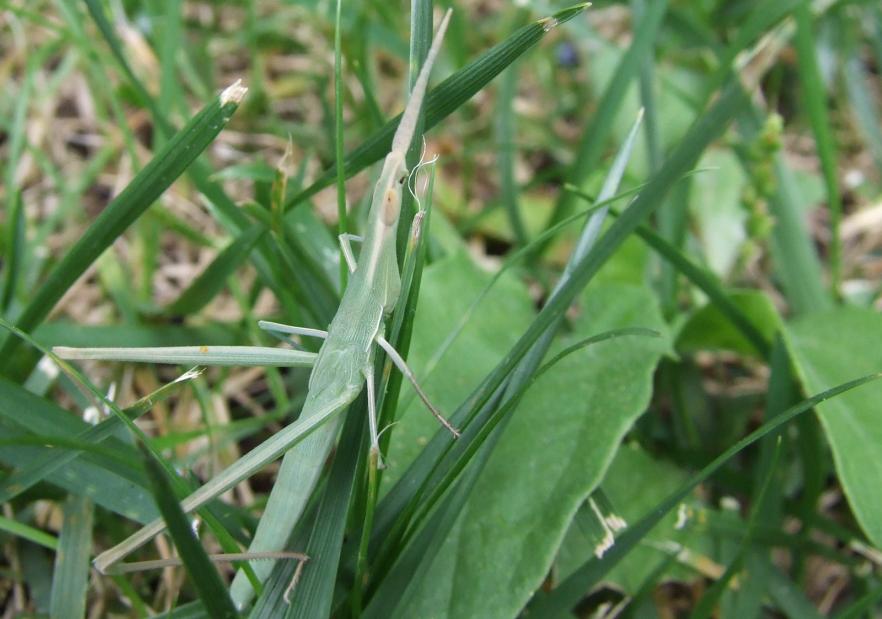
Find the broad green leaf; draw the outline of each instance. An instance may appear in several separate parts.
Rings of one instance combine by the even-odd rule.
[[[722,279],[726,278],[738,260],[742,245],[746,238],[745,224],[747,219],[747,213],[741,202],[743,189],[746,179],[735,155],[728,151],[712,148],[701,159],[697,166],[704,171],[694,177],[690,198],[690,207],[697,224],[699,240],[708,267]]]
[[[882,413],[878,404],[882,399],[882,385],[874,384],[819,405],[817,410],[831,447],[837,472],[852,510],[864,531],[875,546],[882,549],[882,495],[879,491],[879,481],[882,477]],[[785,329],[785,337],[793,358],[797,373],[807,392],[815,392],[861,374],[882,371],[882,349],[880,337],[882,333],[882,316],[878,312],[854,308],[845,308],[804,317],[792,323]]]
[[[473,300],[483,289],[491,275],[479,271],[465,253],[457,253],[426,268],[423,276],[409,357],[409,362],[430,398],[442,411],[448,413],[470,393],[476,382],[498,362],[529,322],[533,314],[530,301],[523,286],[511,277],[504,277],[491,291],[462,333],[429,374],[425,367]],[[393,435],[382,480],[383,489],[391,486],[437,430],[438,424],[415,396],[412,389],[406,383],[402,388],[400,422],[390,429]]]
[[[626,446],[620,449],[603,479],[601,486],[614,508],[614,513],[629,523],[637,520],[680,486],[686,479],[686,474],[669,463],[658,460],[636,446]],[[694,551],[698,536],[692,527],[677,528],[678,515],[672,512],[646,538],[650,543],[635,548],[607,577],[607,581],[614,583],[630,594],[636,593],[647,576],[669,558],[657,545],[673,542],[687,546]],[[567,578],[583,561],[594,553],[596,541],[588,538],[574,522],[561,545],[556,565],[559,579]],[[678,577],[685,577],[686,573],[682,570],[677,570]]]
[[[595,278],[594,282],[613,283],[626,283],[635,285],[646,284],[647,280],[647,272],[650,266],[652,257],[645,244],[638,239],[633,237],[625,240],[620,247],[600,269]]]
[[[840,384],[816,394],[784,411],[772,415],[772,419],[734,444],[714,459],[676,491],[667,497],[638,521],[626,528],[617,541],[601,559],[591,558],[580,566],[575,572],[556,586],[550,593],[537,595],[529,609],[539,617],[570,617],[569,611],[582,596],[601,580],[608,571],[617,564],[673,509],[695,490],[697,486],[708,479],[724,465],[748,446],[778,430],[794,419],[824,402],[857,388],[879,380],[882,376],[882,372],[875,372]]]
[[[693,313],[680,330],[677,340],[677,352],[688,354],[701,350],[727,350],[746,355],[756,355],[757,351],[744,334],[715,304],[709,303]],[[759,291],[746,290],[730,291],[726,296],[730,301],[758,330],[760,334],[769,342],[781,325],[781,320],[771,300],[767,295]]]
[[[665,339],[626,337],[595,344],[561,361],[557,367],[541,377],[526,395],[497,446],[459,518],[458,523],[423,581],[412,585],[419,588],[404,616],[444,617],[515,616],[544,579],[575,511],[600,481],[623,436],[646,407],[650,397],[654,367],[667,348]],[[640,286],[604,285],[590,288],[582,300],[572,334],[562,338],[561,347],[610,329],[636,326],[665,331],[665,325],[651,295]]]

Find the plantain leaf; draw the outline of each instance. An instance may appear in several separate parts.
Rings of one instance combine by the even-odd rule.
[[[882,478],[882,453],[878,447],[882,442],[882,426],[878,404],[882,395],[882,386],[875,384],[818,406],[818,415],[831,447],[837,472],[855,516],[872,543],[882,549],[882,496],[878,489],[878,480]],[[882,349],[879,345],[878,334],[882,333],[882,315],[875,311],[855,308],[843,308],[828,312],[812,314],[794,322],[785,329],[785,338],[801,382],[807,391],[813,392],[862,373],[882,370]]]
[[[775,415],[762,426],[728,448],[678,489],[658,504],[642,518],[628,527],[602,559],[592,558],[584,563],[550,593],[537,595],[530,608],[530,613],[538,617],[570,617],[569,611],[585,593],[603,578],[605,574],[627,556],[640,541],[677,505],[682,501],[701,483],[709,478],[725,464],[747,447],[774,432],[797,417],[821,403],[878,380],[882,377],[882,372],[863,376],[838,385],[815,395]]]
[[[649,403],[654,367],[669,345],[663,338],[625,337],[598,343],[568,357],[539,379],[522,401],[496,447],[459,517],[423,579],[410,585],[416,589],[403,615],[440,617],[515,616],[545,578],[574,513],[600,481],[623,436]],[[644,288],[627,285],[603,285],[587,289],[580,306],[581,314],[572,334],[562,339],[556,350],[610,329],[639,326],[665,331],[664,321],[651,293]],[[407,418],[410,442],[419,444],[419,437],[431,430],[432,419],[413,410]],[[489,320],[502,321],[504,309],[487,310]]]

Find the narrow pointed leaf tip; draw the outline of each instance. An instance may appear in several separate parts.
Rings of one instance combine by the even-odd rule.
[[[238,105],[242,100],[247,92],[247,87],[242,84],[242,80],[239,79],[222,91],[220,95],[220,102],[222,106],[231,103]]]
[[[559,11],[553,15],[541,18],[536,22],[542,26],[544,32],[547,33],[580,12],[591,6],[592,2],[584,2]]]

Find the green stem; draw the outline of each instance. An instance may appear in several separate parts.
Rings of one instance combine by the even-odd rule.
[[[379,453],[371,448],[369,455],[368,472],[368,490],[361,538],[358,551],[356,573],[352,595],[352,616],[357,617],[361,616],[363,593],[369,579],[368,564],[368,552],[374,516],[378,495],[378,463]]]
[[[335,69],[334,73],[335,83],[335,143],[337,202],[338,218],[338,234],[344,234],[348,231],[347,220],[345,185],[346,174],[344,152],[343,119],[342,49],[342,34],[341,30],[342,12],[342,0],[337,0],[336,5],[335,30]],[[341,290],[345,290],[348,277],[347,264],[340,248],[340,274]]]
[[[813,21],[810,4],[804,1],[796,10],[794,14],[797,26],[796,45],[799,61],[798,66],[806,105],[826,188],[830,225],[829,263],[832,291],[836,297],[840,297],[842,274],[842,248],[840,236],[840,227],[842,216],[842,198],[837,177],[837,150],[827,110],[827,98],[817,57],[816,46],[813,30]]]

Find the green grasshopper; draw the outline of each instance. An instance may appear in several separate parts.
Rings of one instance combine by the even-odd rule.
[[[337,433],[340,413],[367,387],[371,460],[381,467],[374,374],[375,346],[379,346],[405,375],[428,408],[455,437],[460,434],[429,401],[399,353],[383,338],[385,321],[397,303],[401,284],[397,261],[396,236],[403,190],[410,177],[405,158],[413,138],[431,70],[450,18],[450,10],[443,19],[401,119],[373,194],[361,253],[356,263],[351,247],[352,235],[340,235],[340,242],[351,276],[338,310],[326,332],[261,321],[260,327],[275,332],[321,337],[325,339],[317,355],[301,351],[256,347],[184,347],[141,349],[55,348],[55,353],[66,359],[95,359],[198,364],[312,366],[305,403],[300,418],[264,442],[186,498],[181,505],[185,512],[192,512],[284,454],[278,477],[281,487],[297,487],[295,493],[272,492],[248,553],[265,558],[281,551],[306,506]],[[166,528],[158,519],[95,559],[94,565],[102,574],[121,570],[117,563]],[[247,604],[254,592],[240,572],[231,587],[233,599],[241,607]],[[260,579],[265,580],[272,568],[272,562],[253,566]],[[414,234],[418,234],[423,215],[420,211],[414,220]]]

